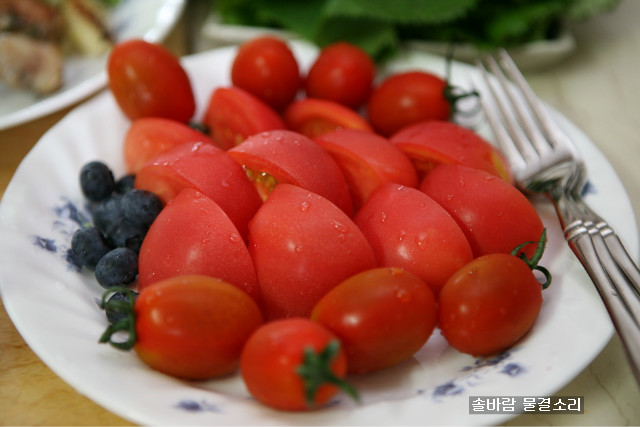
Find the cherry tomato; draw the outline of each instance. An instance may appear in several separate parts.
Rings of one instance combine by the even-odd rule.
[[[155,157],[139,170],[135,179],[135,187],[151,191],[167,203],[177,195],[183,188],[191,188],[200,191],[215,201],[226,213],[238,229],[242,236],[246,236],[248,223],[260,205],[261,200],[255,188],[248,179],[242,168],[224,151],[211,144],[197,142],[183,144],[162,153]]]
[[[362,105],[368,98],[371,92],[376,70],[375,64],[369,55],[358,46],[345,42],[337,42],[323,48],[308,72],[305,82],[305,90],[308,97],[330,100],[354,109]]]
[[[342,129],[318,136],[313,140],[331,154],[340,167],[347,181],[355,209],[359,209],[374,190],[384,183],[392,182],[411,187],[417,187],[418,181],[416,172],[409,158],[386,138],[371,132],[352,129]]]
[[[444,91],[447,85],[446,81],[437,75],[423,71],[408,71],[389,76],[378,86],[373,91],[367,105],[369,120],[374,129],[379,133],[388,137],[408,125],[427,120],[448,120],[450,115],[450,104],[444,96]]]
[[[241,374],[249,393],[261,403],[280,410],[299,411],[317,408],[324,405],[343,388],[355,396],[355,392],[344,380],[347,369],[347,359],[336,337],[320,324],[303,318],[293,318],[273,321],[265,324],[256,330],[247,341],[241,356]]]
[[[379,266],[402,268],[419,276],[432,290],[436,296],[449,277],[454,272],[472,259],[472,251],[468,241],[460,227],[447,211],[427,195],[416,189],[392,183],[380,186],[369,198],[355,216],[354,221],[362,231],[374,250]]]
[[[297,61],[289,47],[284,41],[272,36],[260,36],[243,43],[239,48],[232,64],[231,77],[233,84],[251,93],[277,110],[281,110],[293,100],[302,85],[302,81]]]
[[[296,185],[318,194],[328,199],[344,211],[348,215],[352,215],[353,209],[346,180],[340,168],[334,159],[325,151],[306,136],[298,133],[286,130],[275,130],[252,135],[242,143],[227,152],[241,165],[255,185],[264,201],[277,184],[286,183]]]
[[[374,254],[364,235],[344,212],[324,197],[290,184],[279,184],[259,209],[249,226],[249,250],[256,269],[265,316],[270,319],[299,316],[308,317],[317,301],[328,291],[352,275],[376,266]]]
[[[192,117],[195,111],[195,100],[190,80],[177,58],[168,50],[162,46],[138,39],[133,39],[116,44],[111,51],[108,59],[107,68],[109,87],[118,104],[126,116],[132,120],[142,117],[163,117],[182,122],[188,122]]]
[[[188,188],[181,191],[160,213],[149,229],[140,249],[138,264],[138,288],[143,289],[167,278],[184,274],[199,274],[219,278],[243,290],[257,302],[260,300],[256,273],[249,252],[241,235],[228,217],[214,201],[198,191]]]
[[[137,339],[134,349],[140,359],[155,370],[180,378],[200,380],[232,373],[238,368],[242,349],[247,339],[262,323],[262,316],[257,305],[247,294],[236,287],[219,279],[198,275],[185,275],[167,279],[141,291],[135,302],[135,327]]]
[[[439,306],[438,323],[444,336],[450,345],[462,352],[478,356],[486,356],[502,351],[516,343],[530,330],[538,316],[542,303],[542,287],[527,264],[518,257],[508,254],[490,254],[475,259],[452,275],[440,292],[438,302]]]
[[[334,333],[340,340],[346,352],[349,372],[361,374],[393,366],[408,359],[424,345],[432,333],[436,325],[436,300],[430,288],[417,275],[398,268],[377,268],[354,275],[331,290],[319,301],[312,311],[311,319],[322,324]]]
[[[488,172],[459,165],[441,164],[428,173],[419,188],[441,205],[457,222],[469,241],[475,257],[491,253],[509,253],[517,246],[525,242],[538,240],[544,227],[539,215],[531,203],[516,187]],[[530,245],[522,250],[530,257],[536,249]]]
[[[509,166],[501,152],[474,131],[451,122],[435,120],[430,120],[405,127],[390,138],[391,142],[404,151],[412,160],[419,171],[424,174],[440,163],[457,164],[484,170],[502,178],[508,182],[512,182],[512,176]]]
[[[154,117],[144,117],[134,120],[131,124],[126,134],[123,147],[125,164],[128,172],[134,174],[140,170],[142,166],[154,157],[172,148],[185,143],[203,142],[213,144],[213,140],[206,135],[181,122],[169,119]]]
[[[355,111],[347,107],[336,102],[322,99],[305,98],[293,102],[287,108],[284,113],[284,120],[288,129],[301,133],[311,138],[339,129],[355,129],[369,131],[373,130],[367,121]]]
[[[257,97],[246,91],[237,87],[218,87],[212,93],[203,120],[204,124],[208,126],[213,139],[222,149],[229,149],[239,144],[249,136],[264,131],[286,128],[285,123],[275,110]]]

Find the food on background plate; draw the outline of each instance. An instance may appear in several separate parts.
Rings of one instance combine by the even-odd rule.
[[[65,56],[70,54],[95,55],[105,53],[113,44],[112,36],[107,24],[106,5],[99,0],[62,0],[55,2],[40,0],[0,0],[0,76],[0,80],[13,88],[30,90],[41,95],[52,93],[63,85],[63,68]]]

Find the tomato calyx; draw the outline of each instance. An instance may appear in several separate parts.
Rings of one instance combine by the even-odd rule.
[[[117,316],[118,320],[110,324],[99,339],[99,343],[108,343],[112,346],[120,350],[129,350],[133,348],[137,340],[137,336],[135,326],[135,313],[134,308],[136,292],[130,289],[122,287],[113,287],[103,293],[99,306],[106,312]],[[121,331],[126,332],[128,336],[126,341],[118,341],[113,339],[113,335]],[[116,293],[123,293],[126,298],[120,299],[108,298]]]
[[[340,350],[340,341],[333,339],[327,345],[321,352],[316,353],[312,347],[307,347],[304,352],[303,363],[297,368],[296,372],[303,380],[305,391],[305,398],[308,406],[313,408],[316,393],[320,386],[328,383],[335,385],[352,397],[354,400],[359,401],[359,395],[356,389],[347,382],[333,373],[330,367],[331,363],[338,354]]]
[[[476,90],[472,90],[466,91],[459,87],[451,84],[451,64],[453,60],[453,49],[450,49],[446,56],[445,67],[446,65],[445,80],[446,84],[443,90],[443,95],[450,107],[450,112],[449,117],[453,118],[457,115],[472,116],[476,113],[477,108],[475,108],[469,111],[463,111],[459,106],[459,102],[464,99],[472,97],[479,99],[481,94]],[[475,106],[479,107],[479,103]]]
[[[548,288],[552,280],[552,276],[548,269],[538,264],[543,255],[547,240],[546,235],[546,228],[544,228],[538,241],[531,241],[523,243],[514,248],[511,254],[523,260],[528,265],[530,269],[539,271],[545,276],[545,280],[542,284],[542,288],[544,289]],[[537,244],[536,250],[530,259],[522,252],[520,252],[521,249],[530,244]]]

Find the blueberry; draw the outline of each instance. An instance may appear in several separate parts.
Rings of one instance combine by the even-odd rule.
[[[125,306],[127,304],[132,302],[131,299],[132,297],[134,302],[138,294],[138,293],[134,291],[128,292],[116,292],[107,299],[107,304],[105,304],[105,313],[108,320],[111,324],[115,323],[120,320],[126,317],[128,314],[126,309],[120,310],[115,307],[113,303],[109,304],[109,302],[118,301],[124,303],[121,305]]]
[[[80,173],[80,183],[81,189],[86,198],[92,201],[99,201],[108,197],[115,190],[115,182],[113,174],[110,168],[105,164],[99,161],[92,161],[83,166]]]
[[[148,228],[163,208],[163,203],[160,198],[151,192],[139,189],[134,189],[127,193],[122,197],[120,205],[123,212],[124,217],[131,222]]]
[[[71,243],[71,250],[74,261],[79,265],[90,268],[94,268],[99,260],[108,252],[112,249],[101,233],[94,227],[79,228],[73,235]]]
[[[94,226],[106,236],[108,235],[108,231],[112,228],[119,222],[122,220],[120,205],[120,200],[122,196],[117,194],[115,194],[101,201],[94,206],[92,212],[92,219]]]
[[[107,235],[108,241],[116,247],[125,247],[130,249],[137,253],[138,253],[145,236],[148,230],[148,227],[133,223],[125,218],[122,218],[121,222],[114,223],[108,230]]]
[[[122,177],[116,182],[115,191],[120,194],[124,194],[134,189],[135,175],[130,174]]]
[[[128,248],[116,248],[104,255],[98,262],[95,268],[95,275],[98,282],[101,286],[107,289],[116,286],[125,286],[132,283],[136,278],[138,271],[138,258],[136,253],[132,250]]]

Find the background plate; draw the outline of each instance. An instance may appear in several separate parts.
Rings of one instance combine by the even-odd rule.
[[[99,158],[112,166],[116,175],[125,173],[120,148],[129,122],[120,112],[108,91],[72,111],[43,137],[21,164],[7,189],[0,206],[0,289],[7,312],[30,347],[50,368],[82,394],[134,423],[158,425],[274,425],[297,424],[327,425],[496,424],[506,421],[511,415],[469,415],[469,395],[534,396],[552,395],[582,371],[606,345],[614,329],[593,285],[565,243],[552,207],[544,200],[534,201],[548,230],[549,244],[542,263],[555,275],[553,285],[545,291],[542,312],[532,331],[513,349],[494,359],[477,359],[451,349],[437,331],[411,361],[387,370],[351,379],[362,395],[362,404],[355,404],[341,394],[329,407],[310,413],[288,413],[271,410],[250,399],[238,375],[216,380],[194,383],[177,380],[148,369],[130,352],[121,352],[96,342],[107,324],[95,301],[103,291],[90,274],[73,271],[64,258],[79,215],[86,212],[77,177],[82,164]],[[637,257],[638,240],[633,212],[622,185],[609,163],[581,131],[554,111],[587,160],[592,185],[585,199],[624,236],[633,255]],[[184,59],[198,100],[197,118],[201,116],[213,87],[229,84],[229,71],[235,48],[223,48]],[[446,65],[441,57],[412,51],[388,65],[387,72],[418,68],[444,75]],[[317,52],[306,44],[294,43],[294,52],[304,70],[308,68]],[[468,65],[453,63],[452,78],[455,85],[468,86],[468,75],[476,71]]]

